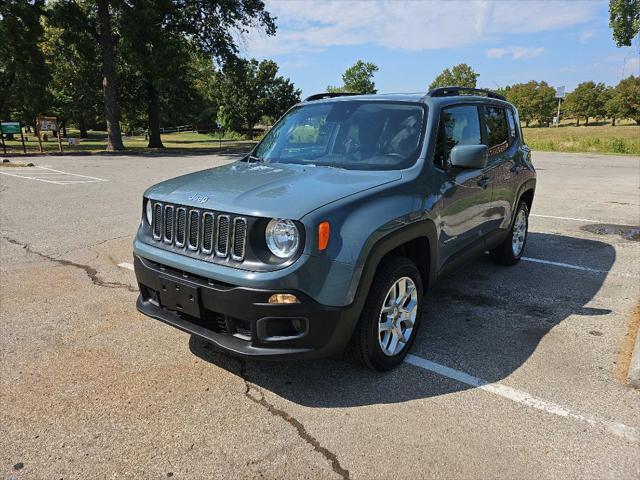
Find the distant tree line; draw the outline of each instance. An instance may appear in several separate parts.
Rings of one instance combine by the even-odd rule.
[[[121,0],[3,0],[0,7],[0,119],[19,119],[28,125],[33,124],[35,115],[56,114],[65,126],[72,125],[78,128],[83,138],[89,129],[108,129],[109,149],[123,149],[121,134],[138,130],[148,130],[150,147],[162,147],[161,126],[192,124],[210,126],[220,122],[227,129],[250,130],[259,122],[277,118],[300,98],[300,92],[289,80],[278,75],[278,64],[269,60],[258,61],[239,58],[235,32],[247,32],[249,27],[260,27],[269,35],[275,34],[275,25],[262,0],[240,0],[232,2],[203,2],[199,0],[139,0],[132,2]]]
[[[622,80],[615,86],[607,86],[603,83],[598,83],[591,81],[582,82],[561,101],[561,119],[575,119],[577,125],[589,125],[590,119],[600,120],[609,118],[614,126],[619,119],[630,119],[640,125],[640,77],[631,76]],[[543,81],[532,81],[516,84],[497,90],[517,107],[521,121],[527,126],[534,122],[539,126],[549,125],[557,114],[558,100],[555,96],[555,89]]]
[[[615,87],[591,81],[582,82],[561,101],[561,119],[575,119],[577,125],[588,125],[590,120],[610,119],[614,126],[619,119],[630,119],[640,125],[640,77],[632,76],[622,80]],[[524,83],[519,83],[494,90],[502,94],[518,108],[520,119],[527,127],[534,123],[539,126],[546,126],[552,123],[553,119],[557,114],[558,100],[555,96],[557,90],[544,81],[531,81]],[[429,89],[447,86],[461,86],[475,89],[479,74],[466,64],[459,64],[440,73],[429,86]]]

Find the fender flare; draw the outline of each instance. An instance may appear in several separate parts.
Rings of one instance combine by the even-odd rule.
[[[418,221],[395,230],[378,240],[369,250],[361,274],[357,280],[358,284],[354,302],[358,304],[357,308],[360,312],[366,298],[380,263],[386,254],[402,245],[418,238],[424,237],[429,243],[424,247],[428,249],[428,265],[424,266],[428,274],[428,278],[422,278],[426,290],[434,283],[437,276],[437,230],[434,222],[430,219]],[[422,272],[424,269],[418,266]]]

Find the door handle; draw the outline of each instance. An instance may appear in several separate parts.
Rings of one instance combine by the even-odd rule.
[[[491,181],[490,177],[489,177],[485,175],[478,180],[477,185],[485,189],[486,189],[489,184]]]

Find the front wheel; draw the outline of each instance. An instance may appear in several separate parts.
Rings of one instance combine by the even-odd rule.
[[[518,263],[524,252],[528,231],[528,221],[529,211],[526,203],[521,201],[518,206],[513,223],[508,236],[501,244],[490,252],[494,260],[504,265],[513,265]]]
[[[376,274],[349,349],[350,356],[374,370],[385,371],[392,369],[403,360],[414,341],[421,317],[423,288],[421,275],[414,263],[403,257],[394,257],[383,261]]]

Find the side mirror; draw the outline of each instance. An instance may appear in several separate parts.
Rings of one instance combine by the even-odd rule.
[[[459,168],[480,169],[486,166],[488,158],[488,150],[486,145],[460,145],[453,147],[450,153],[450,165]]]

